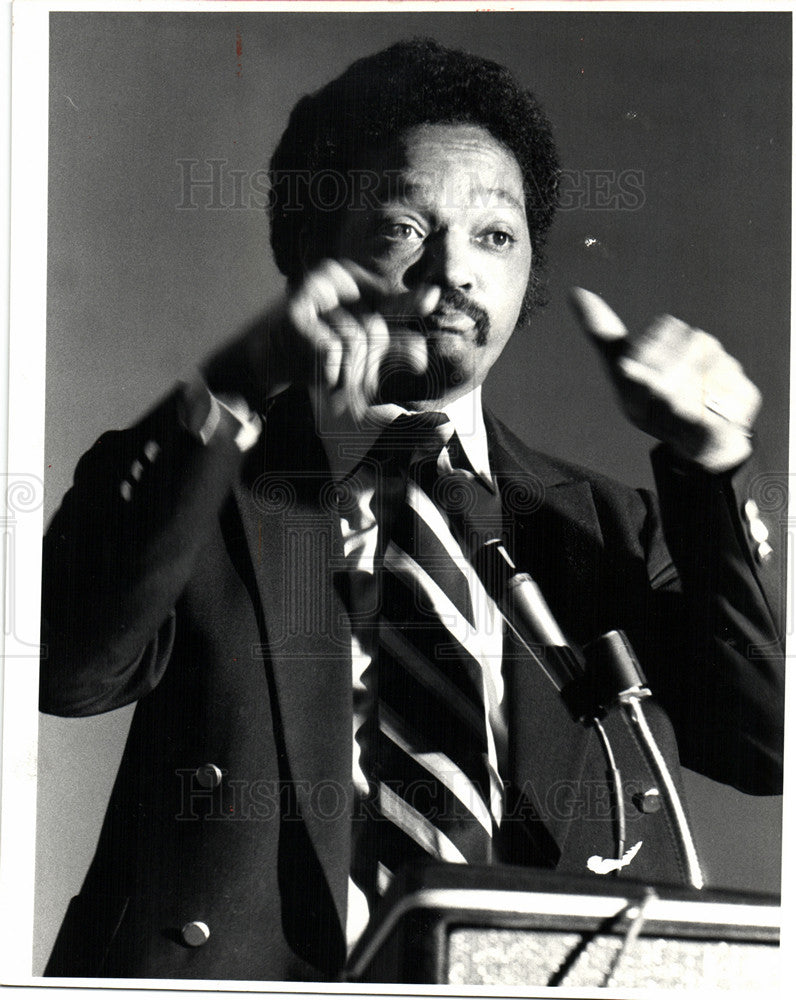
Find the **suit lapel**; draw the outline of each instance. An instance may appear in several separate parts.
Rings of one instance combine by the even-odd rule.
[[[333,581],[335,566],[340,564],[342,543],[338,517],[330,500],[328,462],[314,430],[314,421],[306,394],[291,388],[278,397],[268,415],[265,432],[245,464],[242,485],[236,488],[236,497],[242,516],[263,611],[287,765],[287,777],[292,781],[307,830],[332,893],[341,926],[345,928],[347,880],[350,863],[351,771],[351,714],[352,708],[350,627],[345,609]]]
[[[519,569],[533,575],[569,641],[576,644],[592,637],[591,604],[584,599],[596,582],[593,569],[599,562],[602,537],[589,481],[525,447],[498,422],[484,414],[490,441],[490,464],[499,484],[510,551]],[[587,729],[572,719],[555,687],[510,634],[506,636],[503,664],[508,696],[509,754],[507,778],[520,802],[530,800],[536,815],[556,844],[553,849],[544,838],[539,839],[542,861],[554,866],[560,856],[581,794],[580,783],[589,742]]]

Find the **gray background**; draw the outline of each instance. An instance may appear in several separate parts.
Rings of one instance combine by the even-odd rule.
[[[78,457],[104,429],[132,422],[217,343],[233,334],[278,294],[282,283],[271,261],[266,214],[255,206],[209,209],[207,191],[195,191],[196,210],[182,210],[181,158],[200,160],[194,175],[208,177],[210,159],[225,160],[223,202],[235,201],[229,170],[262,170],[298,96],[323,84],[355,58],[407,35],[426,34],[506,63],[538,93],[556,128],[572,202],[560,215],[551,240],[550,305],[513,338],[487,384],[486,401],[531,444],[639,485],[649,485],[648,440],[621,419],[590,347],[583,342],[566,305],[566,288],[575,283],[602,293],[632,327],[668,310],[718,335],[764,391],[766,406],[758,425],[768,467],[786,469],[790,260],[790,15],[510,13],[156,14],[91,12],[51,16],[50,193],[49,209],[46,515],[50,517],[68,486]],[[128,709],[86,721],[41,717],[35,974],[41,971],[70,894],[77,892],[89,862],[131,715]],[[688,774],[692,813],[711,883],[772,891],[779,887],[779,799],[753,799]],[[628,191],[625,171],[641,172],[643,197]]]

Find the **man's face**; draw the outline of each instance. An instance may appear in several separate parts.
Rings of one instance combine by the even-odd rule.
[[[405,401],[452,400],[482,382],[505,346],[517,323],[531,272],[532,250],[526,217],[522,177],[516,158],[483,128],[469,125],[437,124],[416,127],[404,134],[392,151],[379,154],[375,166],[381,180],[370,205],[346,213],[341,225],[337,250],[339,257],[347,257],[389,279],[396,293],[415,290],[427,284],[441,289],[440,305],[420,322],[401,320],[389,322],[392,339],[425,337],[429,362],[425,375],[411,377],[395,371],[386,378],[383,398]]]

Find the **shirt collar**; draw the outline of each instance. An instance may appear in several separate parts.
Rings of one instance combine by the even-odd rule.
[[[335,418],[329,411],[320,392],[311,387],[309,394],[315,418],[316,429],[324,447],[334,479],[339,480],[346,476],[366,454],[384,428],[400,414],[414,412],[397,404],[382,404],[372,408],[364,426],[355,427],[345,417]],[[492,480],[488,454],[488,446],[482,408],[480,385],[441,409],[450,420],[473,470],[491,486]]]

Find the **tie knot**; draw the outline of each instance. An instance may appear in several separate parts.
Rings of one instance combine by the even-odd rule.
[[[394,419],[384,433],[388,437],[395,441],[422,446],[428,442],[444,444],[450,436],[453,429],[451,421],[444,412],[423,412],[402,414]]]
[[[381,434],[371,449],[371,454],[381,461],[392,460],[406,468],[414,462],[438,455],[449,442],[454,432],[453,425],[447,415],[441,412],[404,413],[395,418]]]

